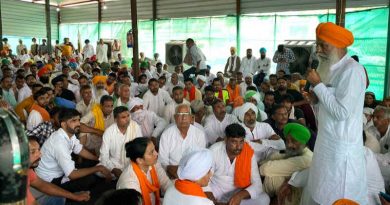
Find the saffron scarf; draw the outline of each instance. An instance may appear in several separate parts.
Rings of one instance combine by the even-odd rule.
[[[240,96],[240,86],[238,85],[236,85],[234,89],[229,85],[231,84],[228,84],[226,88],[228,90],[230,98],[230,100],[229,98],[230,102],[234,102],[235,99],[239,96]]]
[[[160,195],[159,191],[160,187],[156,171],[154,166],[153,165],[151,171],[152,184],[150,183],[145,174],[145,173],[142,172],[140,168],[136,163],[132,162],[131,163],[132,167],[139,181],[142,196],[143,200],[143,205],[152,205],[151,201],[150,194],[152,191],[155,195],[155,205],[160,205]]]
[[[92,114],[93,113],[95,120],[94,128],[104,131],[105,129],[104,117],[100,104],[96,104],[98,103],[94,104],[91,110]]]
[[[245,142],[242,150],[240,154],[236,158],[235,170],[234,183],[236,187],[240,188],[244,188],[248,187],[251,183],[251,160],[253,156],[254,152],[254,151],[250,146],[249,144]]]
[[[43,121],[50,121],[50,115],[47,111],[47,110],[38,105],[39,104],[34,103],[31,108],[30,111],[31,112],[33,110],[37,111],[38,112],[39,112],[42,117]]]
[[[203,191],[200,185],[188,180],[182,180],[178,179],[175,183],[175,188],[180,192],[186,195],[189,195],[198,197],[207,198],[206,194]]]
[[[195,98],[196,90],[195,86],[192,86],[189,92],[189,100],[190,102],[194,100]],[[188,92],[185,88],[184,90],[184,98],[186,98],[188,93]]]

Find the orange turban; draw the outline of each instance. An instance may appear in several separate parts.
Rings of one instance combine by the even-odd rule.
[[[102,83],[106,84],[107,76],[96,76],[92,79],[92,83],[95,85],[99,82],[104,82]]]
[[[345,48],[353,44],[354,40],[353,34],[348,30],[333,23],[329,22],[325,23],[321,23],[317,26],[316,31],[316,37],[338,48]]]
[[[348,199],[341,199],[337,200],[337,201],[332,204],[334,205],[359,205],[358,203]]]
[[[39,70],[37,74],[38,76],[39,77],[40,77],[45,74],[48,73],[49,73],[50,69],[48,66],[45,66],[43,67]]]

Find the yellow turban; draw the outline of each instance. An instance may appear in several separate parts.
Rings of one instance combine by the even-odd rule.
[[[338,48],[345,48],[353,44],[354,40],[353,34],[348,30],[333,23],[329,22],[325,23],[321,23],[317,26],[316,31],[316,37]]]
[[[107,76],[96,76],[92,79],[92,83],[95,85],[100,82],[104,82],[102,83],[106,84]]]
[[[337,200],[337,201],[332,204],[334,205],[359,205],[359,204],[351,200],[347,199],[341,199]]]

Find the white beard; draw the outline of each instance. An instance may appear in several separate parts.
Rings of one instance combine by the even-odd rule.
[[[146,112],[145,114],[144,110],[137,110],[137,111],[131,114],[131,116],[132,120],[136,121],[139,125],[143,125],[142,124],[146,116]]]
[[[332,77],[330,68],[339,61],[339,59],[336,53],[333,50],[329,56],[319,55],[318,56],[319,64],[317,70],[322,82],[325,84],[329,84],[331,77]]]

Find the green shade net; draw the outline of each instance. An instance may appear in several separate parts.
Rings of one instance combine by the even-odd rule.
[[[207,64],[211,65],[213,73],[224,70],[226,61],[230,54],[228,49],[232,46],[237,46],[236,37],[236,24],[237,18],[233,16],[225,16],[221,17],[183,18],[156,20],[155,41],[153,43],[153,21],[138,21],[139,39],[139,51],[144,53],[150,59],[153,55],[153,45],[157,46],[156,50],[160,55],[160,59],[165,63],[165,44],[171,40],[185,40],[192,37],[207,57]],[[240,16],[240,29],[239,33],[240,41],[240,57],[245,56],[247,48],[252,48],[254,57],[259,57],[259,49],[264,46],[267,50],[267,56],[272,58],[277,46],[287,40],[315,40],[315,29],[318,23],[328,21],[335,22],[335,14],[328,15],[270,15],[254,16],[244,15]],[[362,64],[366,67],[370,81],[369,91],[373,91],[378,99],[382,99],[384,91],[385,71],[387,38],[388,8],[380,8],[376,9],[346,13],[346,27],[352,31],[355,37],[355,43],[348,49],[350,55],[358,55]],[[86,38],[90,39],[91,43],[95,46],[98,39],[98,23],[83,23],[78,24],[60,24],[60,39],[67,37],[77,46],[77,35],[80,30],[82,47]],[[131,22],[103,22],[101,26],[100,37],[110,39],[119,39],[122,45],[121,52],[126,59],[131,60],[133,50],[126,47],[126,36],[131,27]],[[271,70],[275,70],[276,64],[272,63]]]
[[[380,8],[371,10],[356,12],[346,14],[346,18],[345,27],[352,31],[355,39],[353,45],[347,49],[350,55],[355,55],[359,56],[360,63],[366,68],[370,81],[370,85],[367,90],[375,93],[377,99],[382,100],[384,93],[385,74],[387,37],[388,13],[388,8]],[[331,21],[335,23],[335,15],[323,15],[318,17],[321,22]]]

